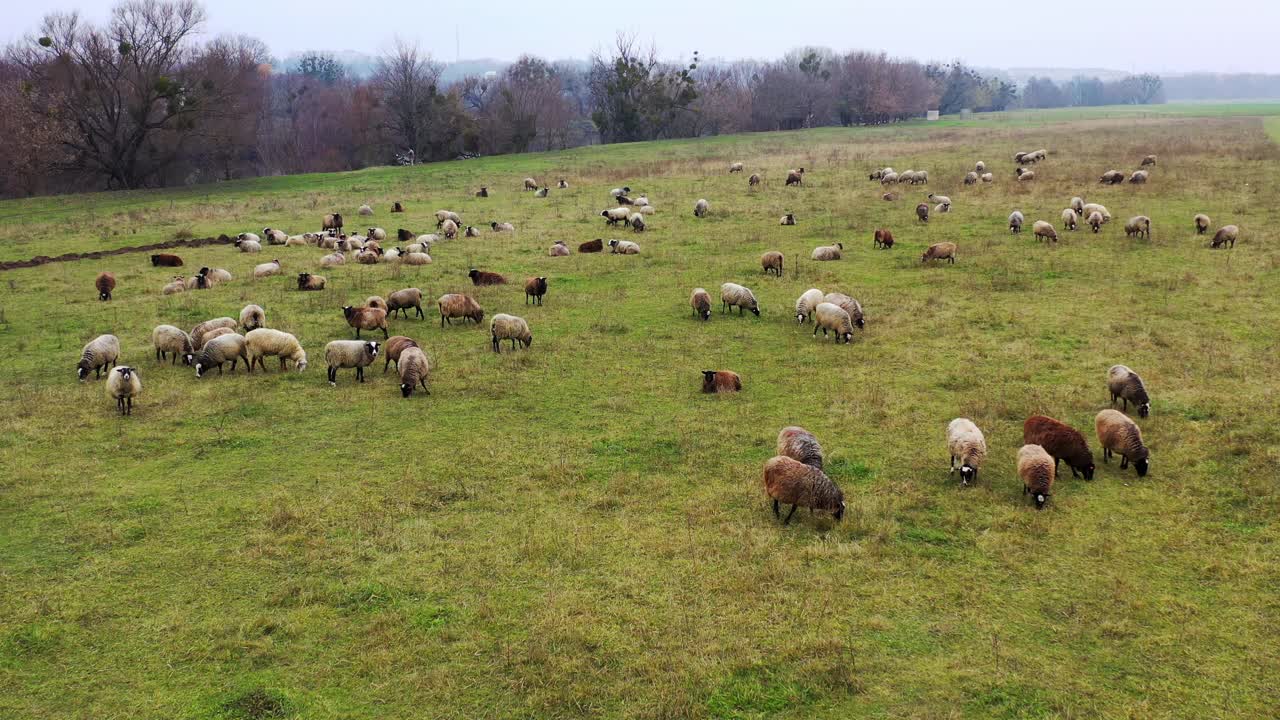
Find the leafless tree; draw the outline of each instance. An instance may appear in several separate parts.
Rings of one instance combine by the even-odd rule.
[[[444,67],[432,60],[429,54],[420,53],[417,46],[397,40],[394,51],[379,60],[373,80],[380,91],[386,111],[384,120],[385,128],[393,139],[403,147],[413,149],[419,157],[427,157],[429,153],[424,152],[432,126],[438,121],[435,111],[439,77]]]

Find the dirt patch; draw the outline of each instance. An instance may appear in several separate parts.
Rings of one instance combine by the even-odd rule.
[[[51,263],[93,259],[124,254],[185,247],[198,247],[222,244],[232,244],[234,239],[224,234],[212,237],[174,240],[139,246],[124,247],[108,250],[85,253],[68,253],[53,257],[47,256],[37,256],[27,260],[18,261],[0,262],[0,271],[33,267]]]

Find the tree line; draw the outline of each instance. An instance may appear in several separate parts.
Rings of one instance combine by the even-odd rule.
[[[525,56],[498,73],[469,77],[445,87],[440,78],[444,66],[411,44],[397,43],[382,56],[371,78],[354,78],[333,55],[310,52],[289,68],[276,68],[265,43],[245,35],[198,40],[206,14],[198,0],[122,0],[103,24],[91,24],[75,13],[50,13],[35,33],[8,48],[0,62],[0,136],[17,140],[0,145],[0,194],[9,196],[88,190],[172,186],[256,176],[346,170],[392,163],[399,155],[421,161],[566,148],[578,145],[836,125],[880,124],[920,117],[927,111],[1002,110],[1018,105],[1017,87],[999,78],[985,76],[959,62],[927,64],[870,52],[835,53],[822,48],[803,48],[774,61],[702,62],[695,51],[688,62],[663,62],[655,50],[621,34],[610,49],[595,53],[586,66]],[[1104,83],[1101,93],[1081,92],[1078,98],[1113,98]],[[1028,92],[1039,104],[1046,94],[1038,80]],[[1158,92],[1118,101],[1161,102]],[[1078,96],[1059,87],[1051,102]],[[1133,78],[1121,82],[1150,90],[1150,83]]]

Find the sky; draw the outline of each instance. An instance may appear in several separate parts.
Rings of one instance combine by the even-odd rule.
[[[618,31],[632,33],[645,44],[654,43],[664,59],[687,59],[695,49],[705,58],[775,59],[793,48],[809,45],[828,47],[836,51],[873,50],[924,61],[961,59],[973,66],[997,68],[1100,68],[1131,72],[1280,72],[1280,53],[1272,36],[1280,23],[1280,3],[1275,0],[1126,0],[1051,2],[1040,0],[965,0],[961,2],[906,3],[901,0],[740,0],[733,2],[698,0],[638,0],[620,3],[603,0],[419,0],[408,2],[331,0],[205,0],[208,34],[246,33],[264,40],[278,58],[305,50],[354,51],[376,55],[384,51],[398,38],[416,43],[440,60],[487,58],[510,60],[525,52],[549,59],[587,58],[592,51],[609,47]],[[0,42],[7,44],[36,29],[45,12],[78,10],[89,19],[105,19],[115,0],[0,0]]]

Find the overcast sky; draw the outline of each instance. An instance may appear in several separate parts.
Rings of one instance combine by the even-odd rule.
[[[1280,51],[1273,36],[1280,23],[1280,3],[1275,0],[1216,0],[1206,3],[1177,0],[1077,0],[1062,3],[1039,0],[972,0],[917,3],[852,0],[740,0],[731,3],[705,0],[612,2],[605,0],[421,0],[406,2],[332,0],[206,0],[209,33],[248,33],[266,41],[278,57],[310,49],[353,50],[377,55],[397,36],[419,43],[441,61],[455,60],[455,27],[461,36],[461,57],[511,59],[525,52],[551,59],[586,58],[592,50],[610,44],[617,30],[633,32],[643,41],[656,43],[663,58],[683,59],[697,49],[703,57],[772,59],[797,46],[820,45],[839,51],[866,49],[922,60],[964,59],[968,64],[987,67],[1105,68],[1126,71],[1178,72],[1195,70],[1280,73]],[[92,19],[105,18],[114,0],[0,0],[3,20],[0,36],[6,43],[35,28],[43,14],[52,10],[78,10]]]

